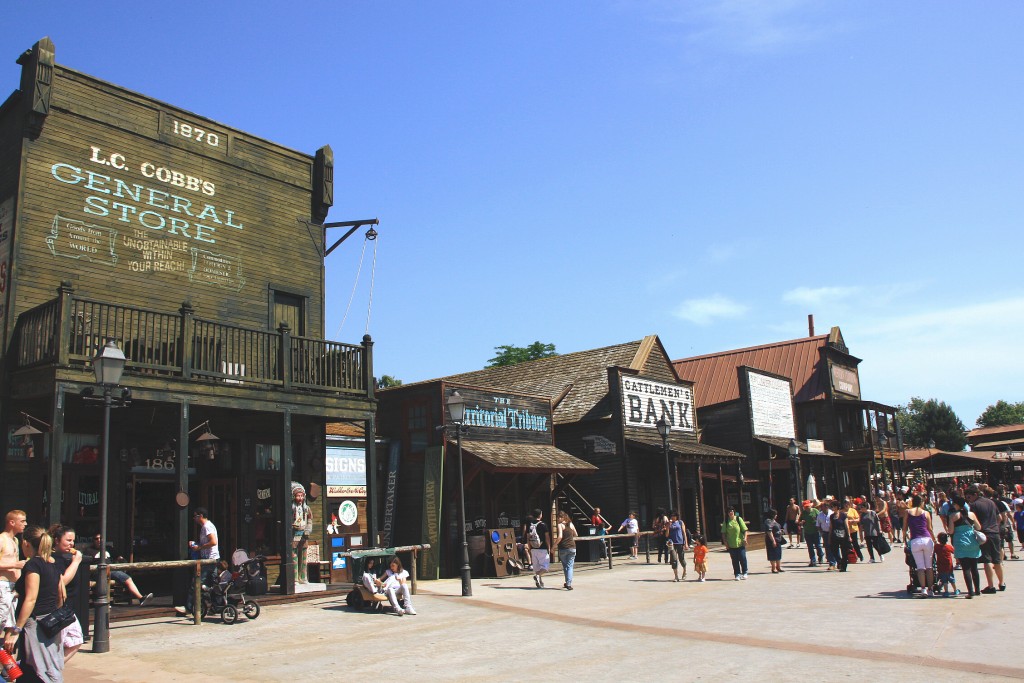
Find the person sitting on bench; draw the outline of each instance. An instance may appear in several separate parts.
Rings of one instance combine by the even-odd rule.
[[[143,596],[137,587],[133,579],[125,572],[118,570],[114,570],[110,572],[110,578],[116,583],[123,586],[127,591],[131,597],[139,600],[139,606],[142,606],[153,597],[153,592]],[[92,545],[88,546],[83,554],[87,554],[98,560],[100,557],[100,550],[101,538],[100,534],[94,534]],[[109,552],[105,552],[105,559],[110,559],[111,555]],[[124,558],[118,558],[120,561]]]
[[[390,560],[389,568],[385,573],[384,588],[394,612],[399,616],[417,614],[412,605],[409,584],[409,572],[403,569],[400,559],[396,555]],[[404,610],[399,601],[397,593],[401,593],[404,604]]]
[[[377,575],[376,570],[376,557],[367,557],[364,561],[364,565],[362,577],[362,583],[371,594],[385,594],[384,583]]]

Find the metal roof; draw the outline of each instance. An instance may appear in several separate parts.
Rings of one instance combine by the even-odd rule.
[[[673,361],[674,366],[681,379],[694,382],[695,401],[697,408],[739,399],[740,395],[737,367],[746,366],[787,377],[791,380],[796,403],[826,398],[830,379],[821,352],[828,342],[830,335],[817,335],[798,339],[692,357]]]

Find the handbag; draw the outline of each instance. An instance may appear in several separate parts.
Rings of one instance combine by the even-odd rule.
[[[884,555],[891,552],[891,547],[886,538],[880,535],[876,537],[875,546],[880,555]]]
[[[38,625],[48,637],[54,637],[59,634],[62,630],[75,622],[76,616],[72,605],[66,601],[66,590],[62,578],[58,578],[58,596],[60,606],[52,612],[36,620]]]
[[[67,603],[52,612],[37,620],[38,625],[48,637],[54,637],[59,634],[62,630],[75,622],[76,616],[71,604]]]
[[[974,531],[980,545],[985,544],[988,539],[987,535],[981,531]]]

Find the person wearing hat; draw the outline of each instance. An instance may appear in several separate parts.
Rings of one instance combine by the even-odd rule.
[[[305,499],[305,489],[301,484],[293,481],[291,487],[293,497],[292,506],[292,559],[296,584],[307,584],[307,547],[309,535],[312,531],[312,512]]]
[[[803,536],[807,546],[807,550],[809,557],[809,566],[814,567],[824,562],[824,553],[821,541],[821,535],[817,526],[817,521],[819,510],[813,506],[811,500],[805,500],[802,504],[802,511],[800,519],[803,532]]]

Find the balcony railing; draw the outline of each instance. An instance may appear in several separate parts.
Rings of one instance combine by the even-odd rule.
[[[87,366],[96,352],[107,340],[115,340],[127,357],[125,374],[175,377],[219,382],[225,384],[266,386],[337,393],[372,394],[372,343],[367,335],[360,346],[293,335],[285,324],[275,331],[252,329],[197,318],[188,302],[175,314],[74,297],[72,288],[65,284],[58,291],[59,297],[20,314],[15,328],[14,339],[18,369],[48,364],[68,367]]]

